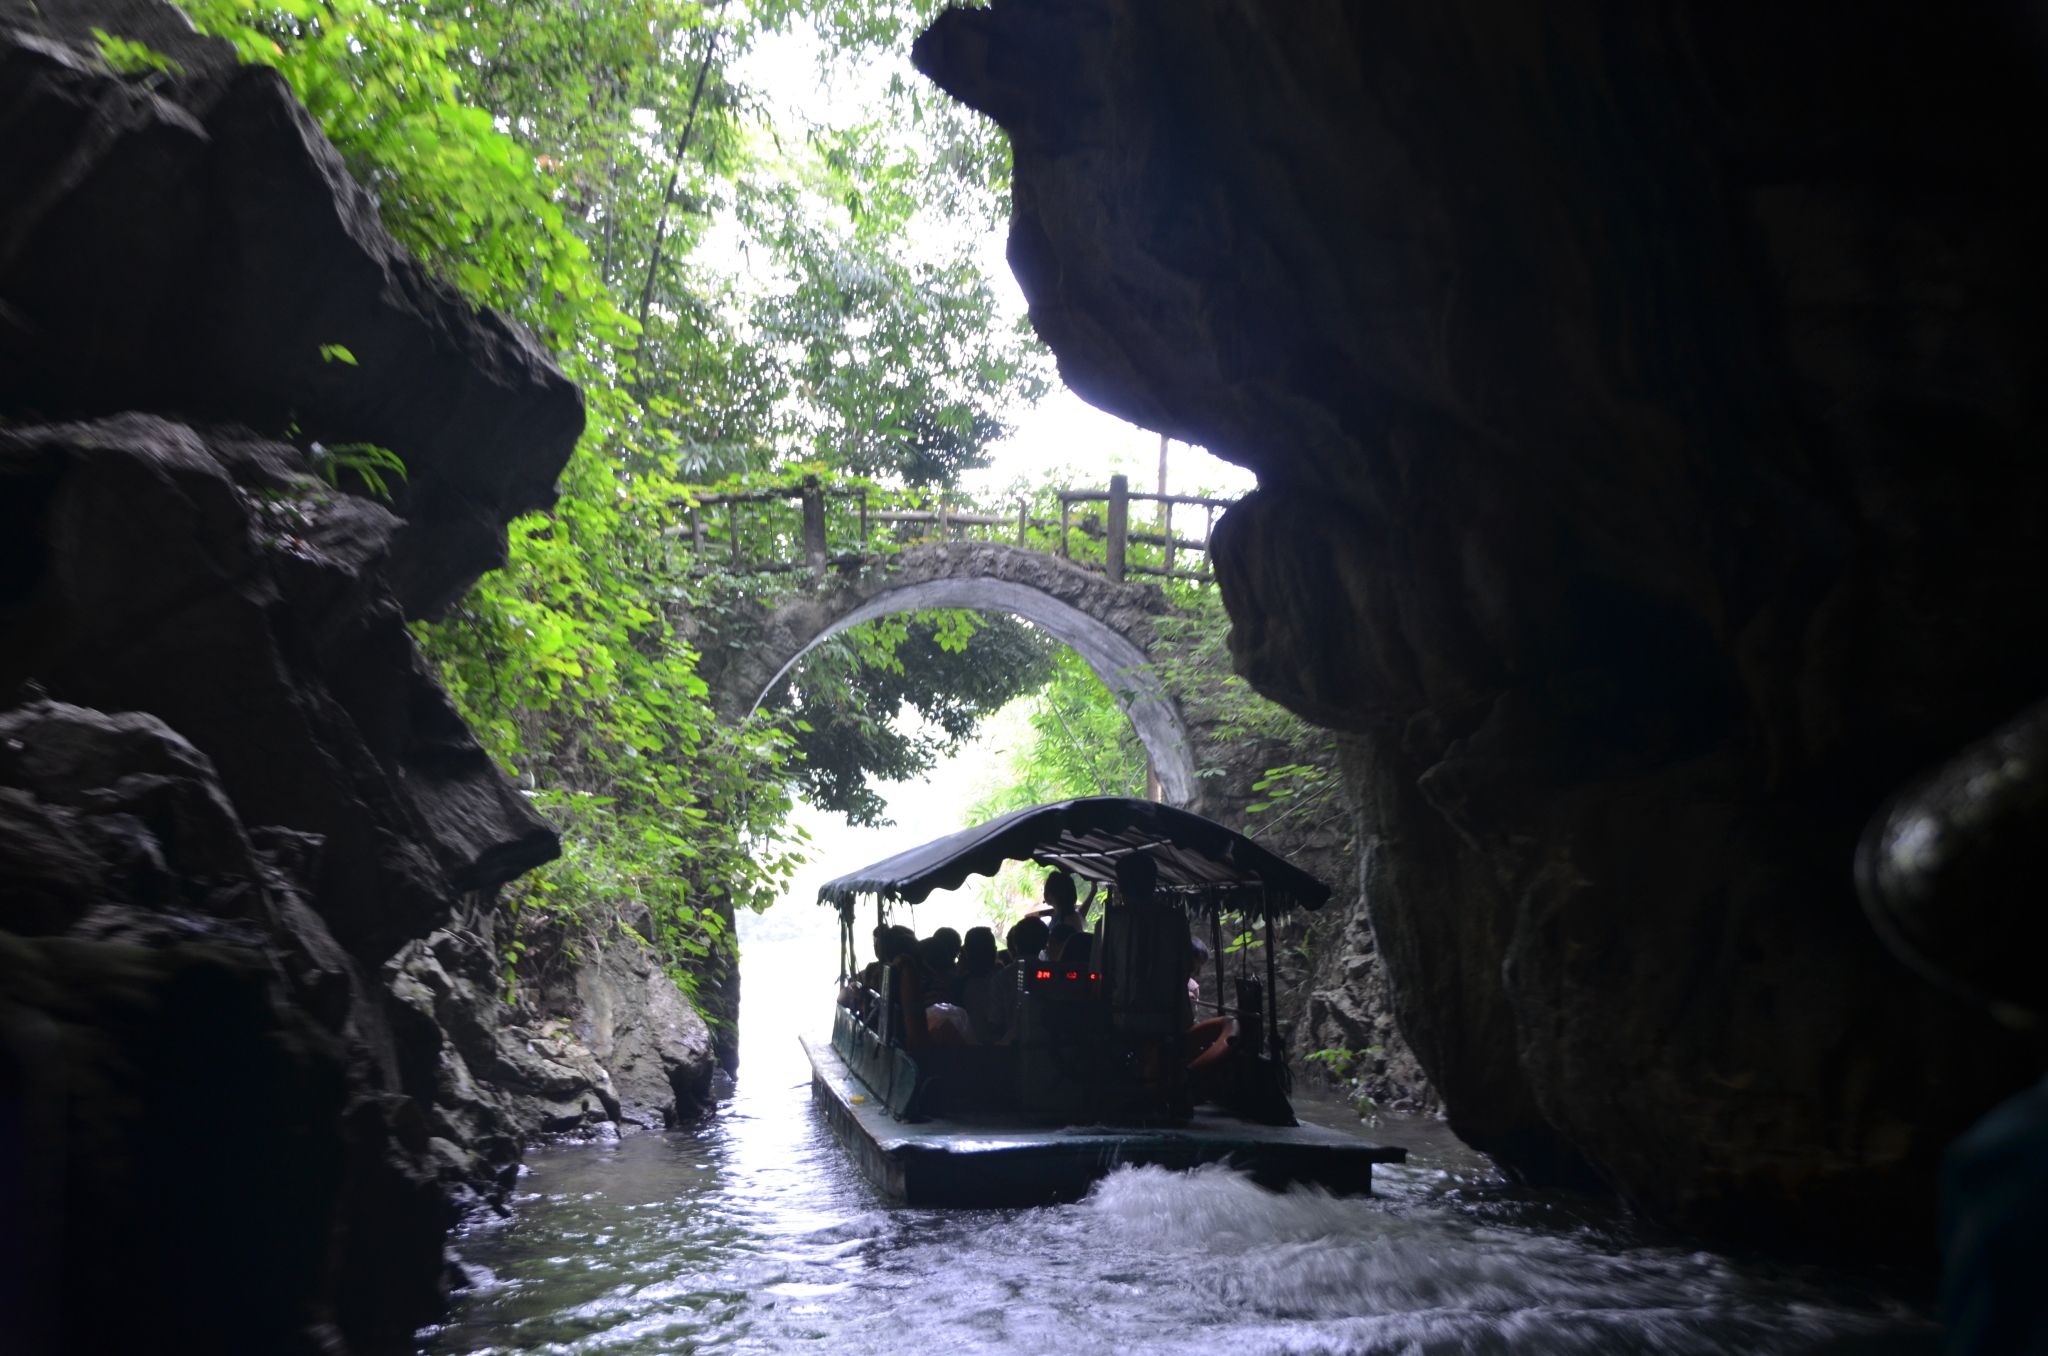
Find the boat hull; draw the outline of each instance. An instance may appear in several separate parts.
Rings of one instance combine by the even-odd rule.
[[[1227,1163],[1271,1187],[1308,1182],[1342,1195],[1370,1194],[1373,1164],[1405,1160],[1405,1149],[1373,1144],[1348,1133],[1305,1122],[1289,1127],[1265,1126],[1200,1112],[1186,1125],[1164,1128],[1093,1126],[1031,1126],[995,1116],[900,1122],[829,1043],[802,1041],[813,1068],[813,1095],[865,1175],[890,1198],[913,1205],[986,1207],[1040,1204],[1079,1199],[1094,1181],[1123,1165],[1186,1169],[1209,1163]]]

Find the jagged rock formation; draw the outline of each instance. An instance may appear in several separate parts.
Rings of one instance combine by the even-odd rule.
[[[556,838],[482,752],[420,659],[406,628],[502,558],[506,519],[544,504],[582,426],[580,396],[528,339],[427,276],[379,227],[373,207],[274,72],[209,65],[195,38],[189,80],[122,81],[58,38],[91,17],[85,6],[0,7],[0,901],[0,1238],[0,1326],[18,1350],[398,1350],[439,1308],[442,1242],[461,1196],[501,1182],[527,1124],[513,1111],[465,1123],[438,1102],[442,1030],[417,1040],[409,992],[393,999],[386,972],[430,952],[502,883],[555,854]],[[312,442],[376,441],[402,456],[410,475],[390,504],[337,489],[315,471]],[[499,1004],[489,978],[468,1018],[494,1024]],[[361,366],[322,362],[321,344],[350,347]]]
[[[441,1242],[453,1214],[425,1159],[419,1108],[396,1090],[380,997],[325,927],[306,879],[308,836],[244,825],[208,758],[157,718],[133,713],[109,715],[44,699],[0,714],[0,893],[9,903],[0,938],[0,1101],[10,1121],[1,1171],[7,1332],[14,1351],[144,1349],[298,1352],[342,1338],[394,1347],[436,1303]],[[108,1277],[121,1277],[121,1302],[107,1302]]]
[[[445,927],[411,944],[386,966],[408,1086],[428,1105],[435,1152],[452,1180],[509,1186],[521,1144],[538,1135],[600,1135],[684,1125],[712,1104],[720,1065],[711,1030],[652,954],[633,937],[621,935],[580,960],[532,958],[543,973],[523,976],[507,1004],[495,910],[471,905]]]
[[[2042,703],[1974,744],[1892,799],[1863,836],[1857,859],[1859,894],[1875,929],[1895,955],[1929,982],[2015,1029],[2038,1028],[2048,1019],[2048,988],[2040,983],[2040,958],[2048,947],[2048,913],[2038,908],[2038,849],[2048,818],[2048,703]]]
[[[191,421],[233,421],[335,446],[365,441],[403,451],[409,473],[395,491],[401,524],[383,573],[409,616],[436,612],[504,558],[506,521],[552,503],[554,475],[583,427],[580,396],[530,340],[492,312],[479,312],[427,273],[381,229],[374,206],[273,71],[232,66],[171,85],[146,87],[97,74],[72,50],[16,29],[0,85],[0,181],[12,189],[0,252],[0,408],[52,421],[115,410],[174,412]],[[347,347],[356,364],[327,361],[323,345]],[[79,305],[81,296],[105,298],[108,308]],[[94,6],[55,3],[59,16]]]
[[[1220,525],[1217,551],[1239,665],[1265,692],[1350,737],[1372,920],[1402,1025],[1463,1136],[1532,1176],[1595,1176],[1668,1220],[1917,1248],[1925,1234],[1933,1153],[2029,1067],[1967,1012],[1900,973],[1856,912],[1848,865],[1859,828],[1893,784],[2048,690],[2045,548],[2043,207],[2021,190],[2040,154],[2041,33],[2014,13],[1969,21],[1907,4],[1857,12],[1577,3],[1530,8],[1481,0],[1397,8],[1242,0],[998,0],[990,10],[944,15],[919,46],[920,65],[1011,131],[1016,163],[1011,259],[1068,383],[1102,406],[1255,467],[1263,488]]]

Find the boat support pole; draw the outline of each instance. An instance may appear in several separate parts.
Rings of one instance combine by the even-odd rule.
[[[1278,1021],[1277,952],[1272,904],[1269,893],[1262,891],[1261,896],[1265,918],[1267,986],[1266,1014],[1269,1051],[1276,1063],[1282,1062],[1282,1046]]]
[[[1212,958],[1214,963],[1216,982],[1215,1003],[1219,1017],[1226,1012],[1226,995],[1225,956],[1222,939],[1221,924],[1221,904],[1218,900],[1210,915],[1212,938]]]

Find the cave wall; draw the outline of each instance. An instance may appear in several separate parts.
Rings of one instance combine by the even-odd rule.
[[[1265,693],[1346,736],[1371,920],[1401,1025],[1462,1136],[1533,1178],[1602,1181],[1662,1219],[1884,1248],[1925,1238],[1934,1152],[2032,1066],[1961,1006],[1911,981],[1878,949],[1855,904],[1849,865],[1858,832],[1891,787],[2048,689],[2043,400],[2043,207],[2026,188],[2041,157],[2044,33],[2016,6],[1959,19],[1923,8],[1444,3],[1364,7],[1331,0],[999,0],[940,18],[918,45],[920,67],[1008,130],[1016,158],[1010,259],[1067,383],[1103,408],[1253,467],[1261,487],[1218,525],[1216,551],[1239,668]]]
[[[406,630],[504,559],[506,520],[545,505],[584,422],[580,395],[524,333],[435,280],[383,232],[371,202],[273,71],[237,67],[159,6],[0,3],[0,1326],[15,1350],[401,1351],[443,1303],[445,1237],[460,1208],[505,1188],[523,1136],[570,1108],[606,1123],[627,1113],[605,1074],[500,1013],[496,957],[476,934],[496,887],[557,853],[557,840],[467,731]],[[320,474],[317,448],[359,441],[391,447],[410,473],[388,502]],[[97,21],[176,52],[186,77],[117,78],[77,38]],[[484,981],[422,1023],[416,987],[456,937],[481,955]],[[323,361],[325,344],[346,344],[359,365]]]

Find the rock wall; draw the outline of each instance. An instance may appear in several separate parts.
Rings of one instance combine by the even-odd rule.
[[[1201,790],[1199,811],[1247,835],[1331,885],[1334,893],[1321,910],[1291,914],[1278,929],[1280,997],[1274,1012],[1304,1084],[1343,1096],[1362,1112],[1439,1112],[1441,1104],[1397,1024],[1363,889],[1358,810],[1343,781],[1337,744],[1299,743],[1248,729],[1241,698],[1219,682],[1200,639],[1169,625],[1170,635],[1155,643],[1152,658],[1172,670]],[[1311,764],[1330,780],[1312,789],[1297,788],[1290,804],[1259,784],[1270,769],[1299,763]]]
[[[490,898],[499,885],[556,854],[558,841],[470,736],[406,630],[503,559],[506,520],[544,505],[582,427],[581,397],[525,335],[436,282],[381,230],[372,204],[273,72],[232,67],[161,8],[0,3],[0,1326],[13,1350],[401,1351],[442,1305],[444,1237],[461,1206],[503,1190],[524,1137],[547,1128],[660,1122],[704,1096],[706,1037],[665,978],[624,950],[586,961],[586,1028],[501,1002]],[[69,41],[97,21],[175,51],[190,77],[121,80]],[[387,503],[320,475],[316,448],[359,441],[390,447],[410,473]],[[323,362],[325,344],[347,345],[359,365]]]
[[[478,903],[462,910],[448,925],[410,944],[385,965],[405,1091],[426,1108],[437,1164],[459,1201],[492,1200],[512,1185],[523,1145],[541,1136],[604,1137],[638,1130],[675,1128],[696,1119],[724,1091],[716,1042],[708,1025],[650,952],[631,936],[619,935],[591,953],[573,957],[529,952],[515,989],[506,993],[498,909]]]
[[[1600,1180],[1656,1215],[1689,1226],[1915,1249],[1926,1236],[1933,1154],[2032,1065],[1960,1005],[1909,980],[1879,948],[1855,906],[1849,864],[1859,829],[1893,784],[2048,690],[2044,425],[2043,208],[2022,186],[2040,157],[2044,33],[2016,8],[1959,20],[1925,7],[1521,6],[1485,0],[1389,7],[1316,0],[1002,0],[940,18],[917,50],[924,70],[1010,131],[1016,161],[1010,258],[1067,382],[1098,405],[1256,468],[1262,488],[1219,525],[1217,550],[1238,665],[1263,691],[1352,740],[1367,899],[1400,1022],[1461,1135],[1531,1177]]]

